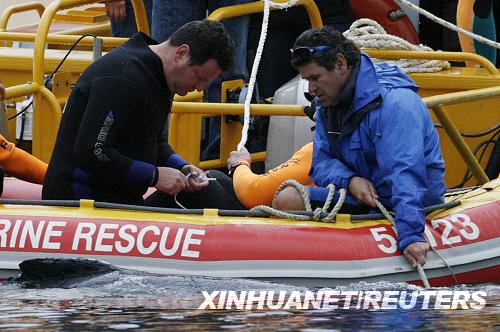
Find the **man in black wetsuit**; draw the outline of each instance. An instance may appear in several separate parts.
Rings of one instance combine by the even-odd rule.
[[[207,203],[206,207],[235,208],[223,195],[218,197],[219,206],[211,206],[210,200],[204,203],[203,196],[214,197],[214,187],[221,186],[217,182],[209,186],[205,173],[187,162],[172,150],[167,141],[167,116],[170,111],[174,94],[184,95],[195,90],[202,91],[210,81],[234,65],[234,44],[220,22],[204,20],[191,22],[178,29],[167,41],[159,44],[144,34],[138,32],[131,39],[88,67],[75,86],[65,108],[56,142],[43,187],[42,199],[92,199],[100,201],[130,204],[144,204],[143,196],[149,187],[154,187],[170,196],[180,193],[193,193],[199,205]]]

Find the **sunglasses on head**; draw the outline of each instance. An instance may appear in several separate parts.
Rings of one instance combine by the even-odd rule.
[[[306,58],[335,48],[335,46],[325,45],[322,45],[318,46],[314,46],[310,47],[306,46],[302,46],[292,49],[290,49],[291,57],[293,59],[297,59]]]

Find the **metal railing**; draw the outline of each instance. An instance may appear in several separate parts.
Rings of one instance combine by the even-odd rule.
[[[462,158],[473,175],[481,185],[489,181],[489,180],[485,172],[481,167],[478,161],[453,122],[444,107],[447,105],[451,105],[487,99],[500,98],[500,86],[496,87],[465,91],[427,97],[423,99],[428,108],[432,110],[441,124]]]

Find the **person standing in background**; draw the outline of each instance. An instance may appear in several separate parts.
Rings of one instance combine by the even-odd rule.
[[[457,26],[491,40],[496,41],[497,36],[496,35],[494,14],[493,11],[493,0],[459,0],[457,6]],[[469,37],[459,33],[458,35],[461,47],[463,52],[476,53],[486,58],[495,64],[496,62],[497,51],[495,48],[482,43]],[[479,67],[479,64],[472,62],[467,62],[467,67]]]
[[[106,0],[105,3],[106,13],[110,19],[112,34],[115,37],[130,37],[137,32],[137,28],[132,4],[130,0]],[[152,9],[152,0],[144,0],[144,3],[146,14],[150,29],[151,29]]]

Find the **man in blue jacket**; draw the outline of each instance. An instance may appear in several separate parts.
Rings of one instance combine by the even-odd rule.
[[[309,81],[309,91],[314,97],[318,106],[312,166],[309,174],[317,187],[309,187],[311,201],[318,203],[325,201],[328,191],[325,187],[330,184],[350,191],[345,203],[376,208],[375,198],[395,212],[395,224],[399,240],[399,247],[412,265],[424,264],[429,246],[423,237],[424,225],[424,206],[442,203],[445,190],[443,161],[438,136],[425,105],[416,92],[418,88],[413,81],[397,67],[386,64],[374,64],[371,59],[340,33],[328,27],[306,31],[296,40],[292,54],[292,63],[298,70],[303,78]],[[291,186],[278,194],[273,203],[276,208],[287,210],[304,209],[303,204],[297,190]]]

